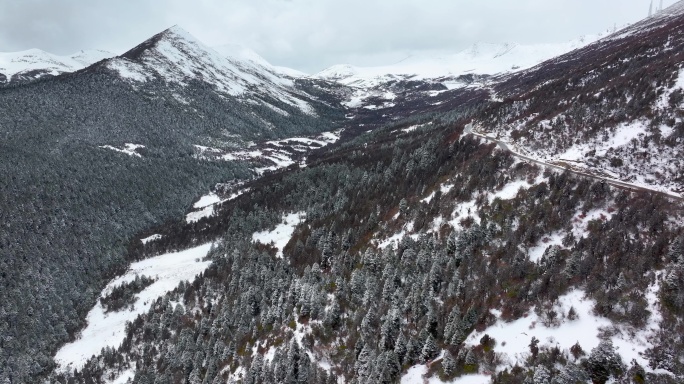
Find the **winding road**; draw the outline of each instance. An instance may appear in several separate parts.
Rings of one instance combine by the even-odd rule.
[[[613,179],[599,176],[560,165],[545,162],[523,155],[512,150],[507,143],[492,137],[474,131],[472,123],[468,123],[464,129],[464,135],[472,135],[497,144],[501,149],[509,153],[513,156],[520,159],[543,166],[569,172],[586,177],[601,181],[618,188],[655,193],[659,194],[665,197],[680,201],[684,201],[684,197],[670,192],[665,192]]]

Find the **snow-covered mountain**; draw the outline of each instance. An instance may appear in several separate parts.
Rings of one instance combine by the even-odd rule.
[[[209,48],[178,27],[160,33],[124,54],[71,74],[0,89],[2,140],[0,167],[0,216],[5,223],[0,238],[0,294],[0,382],[231,382],[488,383],[684,382],[684,219],[682,162],[684,151],[684,6],[683,2],[648,20],[584,47],[592,38],[562,46],[478,45],[457,54],[411,57],[395,65],[369,69],[340,66],[314,78],[273,66],[251,50],[232,45]],[[555,58],[547,56],[582,47]]]
[[[296,107],[305,113],[312,114],[314,110],[305,99],[310,97],[297,89],[294,84],[294,72],[272,66],[255,52],[236,45],[226,45],[213,48],[206,45],[178,26],[174,26],[156,35],[122,55],[107,62],[107,67],[117,72],[125,79],[138,83],[143,83],[149,80],[158,79],[170,84],[185,86],[194,81],[199,81],[211,85],[221,94],[238,97],[262,99],[269,97]]]
[[[18,52],[0,52],[0,84],[7,83],[14,81],[21,81],[34,80],[46,76],[55,76],[64,73],[73,72],[84,68],[104,59],[114,56],[114,54],[106,51],[98,50],[82,50],[72,55],[62,56],[56,55],[37,49],[32,49]]]
[[[397,63],[383,66],[369,67],[359,67],[346,64],[333,66],[314,75],[315,78],[338,82],[347,85],[356,87],[369,88],[395,80],[420,80],[442,78],[454,79],[460,76],[469,74],[490,75],[513,72],[532,67],[546,60],[589,44],[599,39],[602,35],[591,35],[574,40],[557,44],[543,44],[523,45],[515,43],[494,44],[490,43],[476,43],[469,48],[458,53],[440,52],[428,55],[411,55]],[[446,80],[445,85],[449,86],[456,83]]]

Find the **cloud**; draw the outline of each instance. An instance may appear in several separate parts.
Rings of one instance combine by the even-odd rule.
[[[71,53],[83,48],[101,48],[120,53],[169,26],[178,24],[209,45],[238,43],[253,49],[272,63],[314,72],[336,63],[350,63],[358,65],[375,65],[401,59],[410,53],[439,50],[459,51],[478,41],[531,43],[565,41],[587,34],[600,32],[612,26],[634,22],[646,16],[649,4],[648,0],[490,0],[260,0],[199,0],[195,1],[167,0],[105,1],[97,0],[24,0],[0,2],[0,51],[22,50],[35,47],[59,54]]]

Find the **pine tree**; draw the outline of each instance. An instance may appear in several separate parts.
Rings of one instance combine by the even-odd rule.
[[[587,362],[588,371],[593,382],[599,384],[604,384],[611,376],[618,377],[624,368],[620,356],[615,351],[612,342],[609,340],[602,340],[597,347],[592,350],[588,359]]]
[[[550,381],[551,377],[549,371],[544,366],[540,365],[535,368],[533,379],[533,384],[550,384]]]
[[[439,352],[439,349],[434,338],[430,333],[428,336],[423,346],[421,353],[421,361],[425,363],[431,360],[437,356]]]
[[[569,384],[586,383],[589,379],[588,375],[583,369],[573,363],[569,363],[561,368],[558,374],[554,378],[552,382],[554,384]]]
[[[375,351],[371,349],[366,346],[364,346],[358,356],[354,367],[356,374],[357,379],[361,382],[365,382],[364,380],[371,376],[376,357]]]
[[[395,344],[394,351],[396,354],[400,363],[402,364],[405,362],[405,358],[407,353],[407,343],[403,331],[400,331],[396,341]]]
[[[457,368],[457,364],[453,356],[450,352],[447,351],[445,356],[443,360],[442,361],[442,366],[444,374],[447,378],[451,378],[454,373],[455,373]]]

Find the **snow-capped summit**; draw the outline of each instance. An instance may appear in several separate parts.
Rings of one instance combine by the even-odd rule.
[[[25,51],[13,52],[4,52],[0,53],[0,84],[4,82],[33,80],[47,76],[53,76],[82,69],[94,63],[106,58],[114,56],[112,53],[99,50],[82,50],[72,55],[62,56],[52,54],[39,49],[30,49]]]
[[[253,93],[266,94],[276,99],[298,107],[307,113],[311,110],[306,102],[295,96],[298,92],[294,87],[293,76],[280,69],[273,66],[254,52],[236,45],[226,45],[213,48],[204,44],[179,26],[174,26],[156,35],[120,56],[110,61],[107,65],[110,69],[116,70],[122,77],[135,82],[143,82],[155,78],[174,84],[185,86],[192,81],[202,81],[212,86],[220,93],[236,96],[246,96]]]

